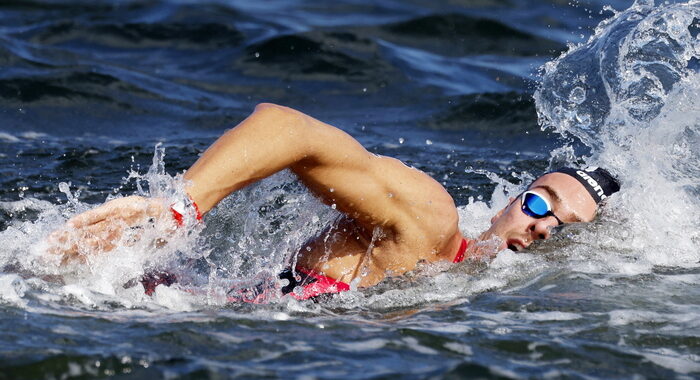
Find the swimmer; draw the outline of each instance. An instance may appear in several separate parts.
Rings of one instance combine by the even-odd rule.
[[[307,188],[323,202],[334,207],[344,215],[344,219],[299,249],[296,266],[279,275],[290,282],[282,291],[301,299],[348,290],[353,280],[360,289],[376,285],[389,275],[398,276],[414,269],[419,262],[459,261],[493,255],[506,247],[519,252],[538,240],[548,239],[554,227],[567,223],[591,222],[596,215],[599,203],[619,189],[617,181],[604,169],[592,168],[584,170],[565,168],[542,175],[491,219],[491,226],[478,237],[463,237],[458,227],[458,213],[453,199],[439,183],[426,174],[395,159],[370,153],[347,133],[290,108],[261,103],[249,117],[215,141],[185,173],[189,199],[169,209],[163,200],[134,196],[113,200],[68,220],[67,227],[53,234],[53,252],[59,254],[64,262],[79,259],[86,246],[95,252],[112,250],[126,226],[133,226],[158,218],[174,218],[179,224],[187,213],[201,218],[229,194],[284,169],[290,169]],[[148,294],[160,283],[171,284],[175,279],[150,275],[141,280]],[[474,243],[489,240],[499,242],[489,253]]]

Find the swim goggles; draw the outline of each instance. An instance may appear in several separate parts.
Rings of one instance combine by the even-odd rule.
[[[547,200],[539,194],[533,191],[526,191],[521,194],[521,210],[527,215],[537,219],[545,218],[551,216],[553,216],[557,221],[559,226],[564,223],[553,212],[551,206]]]

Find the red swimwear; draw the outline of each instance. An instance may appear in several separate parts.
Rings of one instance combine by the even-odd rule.
[[[465,257],[465,253],[468,246],[468,242],[467,240],[463,238],[459,249],[453,261],[453,263],[459,263],[463,261]]]
[[[318,296],[322,294],[330,294],[342,292],[350,290],[350,285],[321,274],[303,268],[297,267],[296,270],[307,277],[307,281],[312,278],[313,280],[302,286],[303,290],[289,293],[295,298],[299,300],[304,300]]]
[[[325,294],[331,294],[338,293],[350,290],[349,284],[345,283],[303,268],[297,267],[296,270],[302,277],[298,282],[286,275],[280,275],[280,278],[285,278],[289,280],[290,284],[283,288],[283,294],[289,294],[299,300],[304,300],[316,297]],[[452,263],[458,263],[463,261],[465,257],[465,253],[468,246],[468,241],[463,238],[458,251]],[[293,291],[295,287],[301,287],[302,290]]]
[[[143,285],[145,294],[151,296],[155,292],[155,288],[160,285],[164,285],[168,287],[177,282],[176,276],[170,273],[166,272],[157,272],[153,271],[155,272],[150,272],[141,277],[140,281]],[[132,281],[128,282],[130,283],[125,284],[125,288],[129,286]]]
[[[283,295],[290,295],[298,300],[306,300],[310,299],[317,300],[323,295],[330,295],[350,290],[350,285],[313,271],[297,266],[295,272],[288,268],[277,276],[290,282],[281,289]],[[228,298],[230,302],[263,303],[270,298],[270,290],[262,283],[250,288],[242,289],[238,288],[232,289],[228,292]],[[169,286],[178,281],[173,275],[166,273],[150,273],[143,276],[141,280],[147,295],[152,295],[156,287],[162,284]],[[452,263],[463,262],[468,244],[467,240],[463,238],[459,249]]]

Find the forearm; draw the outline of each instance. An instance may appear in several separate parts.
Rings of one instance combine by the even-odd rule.
[[[245,186],[291,166],[310,156],[309,137],[311,127],[303,114],[282,107],[271,105],[261,105],[256,108],[255,112],[233,129],[227,132],[215,142],[185,174],[185,179],[189,181],[187,192],[196,203],[202,213],[206,213],[227,195]]]

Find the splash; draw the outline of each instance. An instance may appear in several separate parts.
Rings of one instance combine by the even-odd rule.
[[[545,65],[542,84],[535,96],[540,124],[570,138],[574,144],[582,144],[591,151],[586,163],[606,167],[620,177],[623,190],[608,203],[597,232],[602,236],[594,237],[591,232],[581,232],[580,239],[593,239],[596,251],[627,253],[636,260],[646,261],[649,265],[696,265],[699,259],[697,247],[700,242],[700,169],[700,105],[696,97],[700,90],[700,76],[698,72],[700,2],[655,5],[653,1],[637,1],[634,5],[601,23],[587,42],[573,47],[556,60]]]
[[[176,310],[185,311],[227,303],[226,290],[242,282],[263,282],[270,288],[280,288],[276,274],[292,264],[297,248],[335,217],[336,212],[325,207],[302,188],[293,175],[283,172],[228,197],[206,216],[204,225],[191,218],[173,233],[173,220],[157,220],[130,230],[116,242],[113,250],[96,254],[89,253],[91,247],[79,248],[80,260],[66,264],[61,262],[61,257],[50,253],[51,245],[47,237],[70,218],[96,206],[81,202],[79,190],[72,193],[70,183],[59,183],[59,190],[66,195],[66,203],[56,204],[29,198],[18,202],[4,202],[0,206],[9,215],[20,213],[37,215],[31,220],[12,219],[7,229],[0,233],[4,246],[0,253],[0,300],[25,307],[48,302],[55,308],[71,306],[111,310],[117,307]],[[186,183],[181,174],[173,176],[166,173],[164,164],[165,150],[159,143],[155,149],[152,163],[145,174],[133,169],[123,181],[125,185],[133,181],[136,191],[131,195],[159,199],[167,206],[187,196],[184,190]],[[146,296],[139,280],[146,274],[166,272],[179,279],[172,287],[158,286],[153,297]],[[117,199],[124,195],[110,195],[105,201]]]

